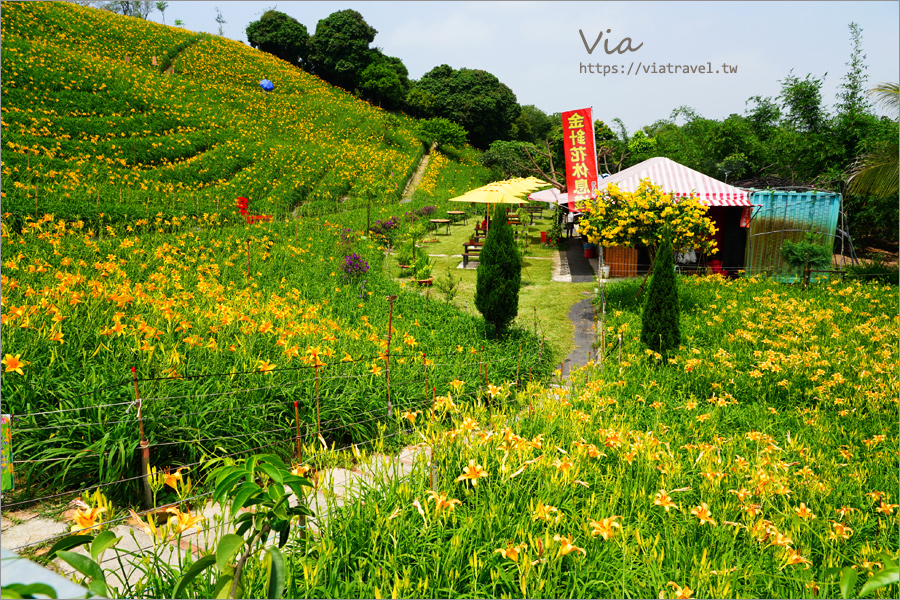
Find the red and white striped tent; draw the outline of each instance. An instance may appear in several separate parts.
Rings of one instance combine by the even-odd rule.
[[[601,190],[611,183],[617,184],[620,190],[629,192],[637,190],[641,179],[649,179],[654,184],[662,187],[665,192],[680,196],[689,196],[692,192],[698,195],[701,203],[708,206],[723,206],[746,207],[753,206],[747,191],[727,184],[664,157],[654,157],[598,181],[598,186]],[[569,210],[576,211],[575,202],[568,202],[568,195],[551,189],[529,195],[530,200],[562,204],[569,203]]]

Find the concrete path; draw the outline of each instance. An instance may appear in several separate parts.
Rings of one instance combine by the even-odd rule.
[[[575,327],[574,339],[575,347],[562,364],[564,377],[571,372],[572,368],[586,365],[589,360],[593,358],[593,345],[596,339],[596,326],[594,306],[592,304],[593,294],[587,291],[588,297],[572,306],[569,312],[568,317]]]
[[[408,203],[412,201],[413,194],[420,183],[431,158],[431,154],[437,149],[437,144],[436,142],[432,144],[430,151],[423,156],[420,161],[416,171],[407,183],[401,196],[401,203]]]
[[[218,539],[226,533],[234,532],[228,508],[207,501],[200,512],[207,518],[203,528],[188,530],[182,534],[180,542],[155,540],[148,535],[130,518],[111,525],[111,530],[121,539],[117,546],[122,553],[111,550],[106,551],[100,561],[104,569],[117,571],[107,576],[108,585],[122,591],[126,580],[133,586],[145,573],[133,565],[137,559],[128,553],[140,554],[155,549],[161,561],[179,570],[189,552],[197,557],[215,548]],[[408,477],[413,471],[416,461],[427,459],[429,449],[423,444],[405,447],[397,456],[374,454],[352,469],[333,468],[320,471],[316,491],[308,496],[307,501],[315,516],[308,521],[307,528],[314,536],[323,527],[334,510],[359,497],[366,489],[396,478]],[[58,519],[39,516],[36,509],[14,511],[4,515],[0,524],[0,542],[5,550],[13,550],[21,556],[45,554],[58,539],[69,531],[75,507],[74,500]],[[58,559],[51,566],[57,573],[75,580],[73,568]],[[4,562],[0,567],[0,579],[7,580],[8,563]],[[74,551],[89,556],[83,546]],[[296,498],[291,498],[290,503],[296,505]]]

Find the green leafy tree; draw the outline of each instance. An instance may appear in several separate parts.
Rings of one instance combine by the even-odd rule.
[[[253,47],[273,55],[292,64],[297,64],[306,67],[309,48],[309,35],[306,27],[294,18],[284,13],[271,9],[265,12],[258,21],[250,23],[245,30],[249,44]]]
[[[898,166],[898,156],[900,152],[895,128],[893,133],[886,142],[879,144],[870,151],[861,156],[851,172],[849,183],[850,190],[856,193],[863,193],[881,197],[891,197],[895,199],[898,194],[898,177],[900,173]],[[877,102],[894,115],[890,120],[895,124],[900,113],[900,86],[896,83],[884,83],[870,90],[877,97]],[[897,211],[895,202],[892,210]]]
[[[418,86],[417,82],[412,82],[405,101],[407,109],[412,116],[419,118],[426,118],[434,116],[437,105],[437,99],[433,94]]]
[[[430,116],[444,117],[459,124],[469,132],[469,140],[476,148],[485,149],[494,141],[500,139],[509,139],[513,125],[520,112],[520,108],[511,89],[502,83],[493,75],[485,71],[464,68],[456,70],[446,64],[433,68],[417,82],[417,87],[434,97],[434,104]]]
[[[218,36],[224,36],[224,30],[223,26],[228,23],[223,16],[219,7],[215,7],[216,14],[216,18],[215,20],[218,25]]]
[[[651,349],[666,358],[681,345],[680,318],[677,284],[674,268],[674,254],[668,235],[663,240],[654,260],[652,278],[649,284],[642,312],[641,342]]]
[[[777,127],[782,115],[781,111],[777,103],[770,97],[762,97],[758,95],[750,98],[746,101],[746,104],[754,103],[754,106],[748,108],[745,114],[753,131],[759,139],[764,140],[769,138]]]
[[[483,166],[494,171],[497,179],[503,179],[513,177],[544,176],[543,174],[549,171],[549,158],[543,154],[535,144],[526,142],[497,140],[493,142],[485,152],[481,154],[480,159]],[[532,157],[537,164],[537,169],[532,162]]]
[[[377,49],[372,51],[372,63],[362,71],[360,76],[359,89],[360,95],[381,107],[392,109],[398,109],[402,107],[410,85],[408,77],[408,70],[399,58],[387,56]]]
[[[169,3],[165,1],[157,1],[155,4],[156,8],[161,14],[163,20],[163,24],[165,24],[165,18],[164,13],[167,8]]]
[[[521,111],[518,117],[516,118],[512,132],[512,136],[515,140],[534,143],[536,144],[548,138],[555,124],[551,117],[533,105],[521,106]]]
[[[475,296],[475,305],[487,322],[491,324],[498,333],[505,331],[518,313],[518,301],[521,282],[521,259],[517,250],[512,230],[506,219],[505,204],[495,206],[494,215],[486,240],[479,257]]]
[[[827,115],[822,105],[821,89],[824,81],[809,74],[802,81],[791,72],[785,79],[780,82],[782,86],[780,97],[785,112],[785,121],[794,129],[801,132],[816,133],[826,130]]]
[[[362,15],[354,10],[348,9],[333,13],[318,22],[315,33],[310,39],[309,59],[314,73],[331,83],[350,91],[358,89],[364,71],[371,63],[374,57],[368,45],[374,41],[377,30],[367,24]]]
[[[127,16],[134,17],[146,20],[149,15],[153,10],[153,3],[149,0],[118,0],[105,3],[102,7],[105,10]]]
[[[418,125],[418,133],[427,143],[436,142],[440,146],[463,147],[466,142],[467,133],[463,127],[447,119],[441,118],[434,118],[420,121]]]

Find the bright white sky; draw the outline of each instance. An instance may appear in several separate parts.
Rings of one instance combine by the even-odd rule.
[[[415,80],[439,64],[487,70],[512,89],[521,105],[532,104],[548,113],[593,106],[594,117],[608,122],[621,117],[630,131],[670,116],[672,110],[685,104],[705,117],[721,119],[732,113],[744,114],[749,96],[777,96],[780,81],[792,70],[802,78],[808,73],[825,78],[822,97],[830,111],[851,52],[848,24],[855,20],[862,28],[869,86],[900,79],[900,3],[894,2],[417,2],[325,2],[171,1],[165,13],[166,24],[182,18],[187,29],[217,33],[216,5],[227,22],[223,31],[228,38],[246,42],[245,28],[271,6],[294,17],[313,34],[319,20],[338,10],[356,9],[378,32],[373,45],[402,60]],[[737,74],[659,74],[636,72],[639,63],[643,64],[703,65],[711,63],[714,71],[724,63],[737,66]],[[579,73],[581,63],[632,68],[632,75]],[[603,47],[608,37],[610,50],[628,36],[638,51],[608,55]],[[582,30],[590,47],[603,31],[604,36],[591,55],[587,53],[578,29]],[[149,18],[161,22],[159,11]]]

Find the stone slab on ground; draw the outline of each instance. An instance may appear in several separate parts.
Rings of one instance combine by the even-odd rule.
[[[564,376],[570,372],[572,368],[586,365],[589,359],[588,354],[592,352],[596,334],[596,326],[592,298],[588,297],[572,306],[568,314],[569,320],[575,325],[575,334],[574,339],[575,347],[562,364],[565,371]]]
[[[15,550],[20,547],[36,543],[44,539],[60,535],[69,531],[70,525],[44,518],[36,517],[18,525],[14,525],[8,529],[4,530],[0,539],[4,548]]]

